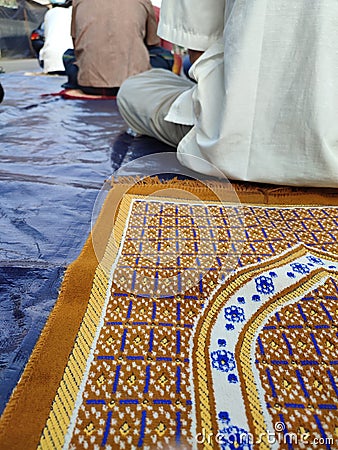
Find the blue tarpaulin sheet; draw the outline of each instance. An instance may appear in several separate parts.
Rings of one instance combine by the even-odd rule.
[[[5,90],[5,100],[0,106],[1,137],[0,160],[0,321],[0,414],[3,409],[22,372],[57,297],[65,269],[78,256],[90,231],[93,207],[105,180],[120,167],[126,167],[125,175],[143,175],[147,164],[150,173],[155,174],[165,168],[153,164],[151,158],[138,164],[138,158],[148,154],[173,151],[173,149],[150,138],[134,138],[125,133],[127,127],[118,112],[115,100],[65,100],[59,96],[45,95],[60,91],[66,77],[28,74],[21,72],[0,75],[0,80]],[[127,165],[131,160],[136,163]]]

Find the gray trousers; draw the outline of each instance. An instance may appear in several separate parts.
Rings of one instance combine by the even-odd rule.
[[[193,84],[190,80],[163,69],[154,69],[129,78],[121,85],[117,98],[117,102],[121,115],[130,127],[139,134],[142,134],[154,137],[162,141],[171,146],[176,147],[181,140],[190,130],[191,126],[182,125],[169,122],[164,119],[173,103],[179,95],[193,86]]]

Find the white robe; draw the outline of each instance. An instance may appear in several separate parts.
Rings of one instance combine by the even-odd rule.
[[[71,25],[72,7],[64,8],[66,7],[54,7],[46,12],[44,20],[45,34],[45,40],[44,45],[40,51],[39,55],[39,59],[44,61],[44,67],[43,69],[45,73],[65,70],[63,62],[63,55],[66,50],[73,48],[73,41],[71,35]]]
[[[197,82],[196,86],[179,97],[172,106],[166,119],[173,122],[194,125],[192,129],[178,145],[178,157],[181,162],[192,169],[212,175],[218,174],[202,163],[204,158],[222,171],[225,176],[232,179],[290,185],[333,187],[338,187],[338,0],[198,0],[162,0],[159,34],[162,38],[188,48],[206,51],[192,67],[190,72]],[[199,156],[200,160],[189,155]]]

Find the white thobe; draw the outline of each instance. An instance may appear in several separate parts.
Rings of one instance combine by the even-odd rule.
[[[290,185],[338,187],[338,0],[332,0],[197,0],[163,0],[158,34],[164,39],[188,48],[205,51],[192,67],[190,73],[197,80],[197,85],[177,98],[166,117],[168,121],[194,126],[178,145],[178,157],[182,164],[200,172],[218,176],[220,169],[224,175],[231,179]],[[206,159],[210,164],[203,164]]]
[[[49,73],[47,72],[63,71],[65,70],[63,62],[63,55],[66,50],[73,48],[73,43],[70,31],[71,31],[71,23],[72,7],[64,8],[66,7],[54,7],[47,11],[44,18],[45,36],[45,40],[44,45],[40,51],[39,59],[44,61],[44,72]]]

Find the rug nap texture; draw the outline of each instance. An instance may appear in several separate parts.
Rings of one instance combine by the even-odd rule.
[[[338,195],[336,191],[279,189],[174,181],[162,184],[155,179],[132,184],[123,182],[112,185],[95,226],[79,258],[68,268],[59,298],[21,379],[0,421],[0,449],[157,449],[194,448],[249,449],[338,448],[338,243]]]

